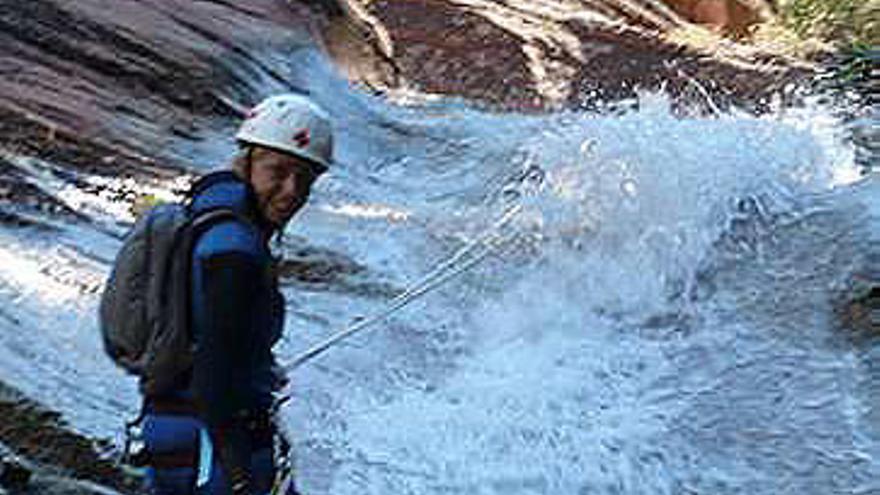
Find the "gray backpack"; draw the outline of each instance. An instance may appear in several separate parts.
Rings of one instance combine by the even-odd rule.
[[[159,395],[169,390],[192,365],[193,355],[189,316],[190,299],[190,259],[195,239],[211,225],[219,221],[238,217],[233,211],[226,209],[212,210],[193,217],[185,204],[166,204],[154,207],[139,219],[125,238],[103,292],[99,310],[101,331],[106,351],[117,364],[129,372],[140,377],[141,392],[149,396]]]

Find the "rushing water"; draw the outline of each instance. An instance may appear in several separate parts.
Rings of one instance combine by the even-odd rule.
[[[696,119],[673,117],[662,95],[644,95],[632,110],[600,115],[573,111],[548,116],[492,115],[473,110],[460,102],[401,94],[380,98],[363,95],[332,75],[320,59],[304,51],[290,65],[310,78],[297,82],[331,111],[339,133],[339,167],[319,183],[311,204],[288,230],[282,252],[351,259],[365,268],[339,284],[287,283],[289,328],[277,351],[288,359],[350,323],[383,309],[391,294],[369,287],[404,288],[481,235],[512,205],[522,208],[510,224],[497,229],[501,240],[491,254],[471,270],[291,373],[295,395],[284,411],[285,423],[294,435],[302,488],[306,493],[485,494],[880,494],[880,389],[875,344],[853,337],[834,311],[855,278],[880,277],[880,184],[876,176],[861,177],[838,123],[821,109],[782,110],[763,119],[738,114]],[[59,410],[78,429],[98,437],[118,436],[123,416],[137,409],[136,386],[102,354],[95,318],[98,291],[130,214],[124,191],[169,192],[175,185],[109,181],[20,157],[8,157],[32,184],[86,215],[89,221],[50,216],[23,205],[18,211],[34,223],[0,228],[0,377]],[[230,128],[197,144],[211,159],[194,165],[203,171],[221,164],[233,147]]]

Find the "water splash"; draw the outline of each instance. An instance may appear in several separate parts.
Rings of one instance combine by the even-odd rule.
[[[351,90],[311,55],[293,63],[311,78],[301,84],[335,116],[340,132],[339,167],[317,184],[313,202],[290,230],[285,250],[294,251],[303,239],[353,259],[394,286],[404,287],[477,236],[513,203],[524,211],[506,233],[512,242],[474,271],[390,318],[382,329],[349,340],[294,376],[296,395],[284,418],[295,434],[303,491],[341,494],[383,490],[398,493],[867,493],[878,488],[877,374],[864,351],[842,344],[831,301],[847,277],[870,266],[878,232],[877,181],[872,177],[855,180],[851,147],[839,139],[839,126],[820,109],[786,110],[773,116],[722,115],[715,118],[676,118],[662,96],[648,96],[632,110],[611,115],[571,111],[549,116],[495,115],[440,100],[397,106]],[[10,302],[0,317],[0,374],[24,386],[26,392],[61,408],[77,427],[102,437],[115,433],[119,416],[138,407],[134,387],[101,354],[93,315],[96,297],[79,295],[77,283],[104,274],[118,241],[79,222],[54,232],[3,228],[3,299]],[[359,317],[380,311],[383,300],[336,292],[288,287],[288,334],[277,350],[287,359]],[[63,201],[113,223],[125,218],[96,193],[34,173],[31,180]],[[48,289],[60,295],[57,304],[35,294]]]
[[[449,193],[425,200],[407,192],[404,199],[429,235],[466,231],[483,220],[478,210],[518,201],[525,209],[517,227],[526,243],[420,310],[390,323],[389,329],[328,357],[326,367],[302,377],[307,383],[292,423],[305,425],[305,486],[336,494],[379,489],[407,493],[676,493],[686,492],[829,493],[869,486],[877,445],[867,442],[852,450],[850,439],[868,427],[850,413],[852,400],[864,392],[833,385],[865,374],[850,352],[832,345],[837,331],[829,318],[827,286],[863,264],[879,212],[860,213],[874,185],[853,191],[851,149],[832,138],[830,121],[795,126],[782,119],[725,116],[715,119],[678,119],[661,100],[619,117],[572,113],[545,118],[509,117],[505,152],[493,147],[494,131],[481,131],[494,117],[471,114],[459,121],[478,144],[454,160],[469,173],[452,186],[413,159],[424,183]],[[441,349],[459,351],[452,360],[431,355]],[[463,216],[448,215],[453,206],[467,205]],[[809,335],[790,333],[792,327],[809,328]],[[488,153],[502,154],[505,160],[485,160]]]

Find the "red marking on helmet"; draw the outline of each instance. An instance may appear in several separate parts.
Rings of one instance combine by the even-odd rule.
[[[248,110],[245,116],[245,120],[251,119],[257,116],[259,113],[256,108],[251,108],[253,109]]]
[[[301,148],[306,148],[310,143],[310,134],[308,128],[305,128],[300,130],[294,135],[293,139],[297,144]]]

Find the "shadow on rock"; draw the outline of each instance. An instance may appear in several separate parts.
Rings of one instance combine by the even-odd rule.
[[[95,441],[74,432],[64,422],[58,413],[36,403],[6,384],[0,383],[0,415],[3,419],[0,429],[0,456],[2,460],[2,470],[0,474],[0,486],[10,494],[102,494],[117,493],[134,494],[140,492],[141,480],[130,473],[123,471],[108,455],[99,453],[99,449],[110,450],[106,442]]]

